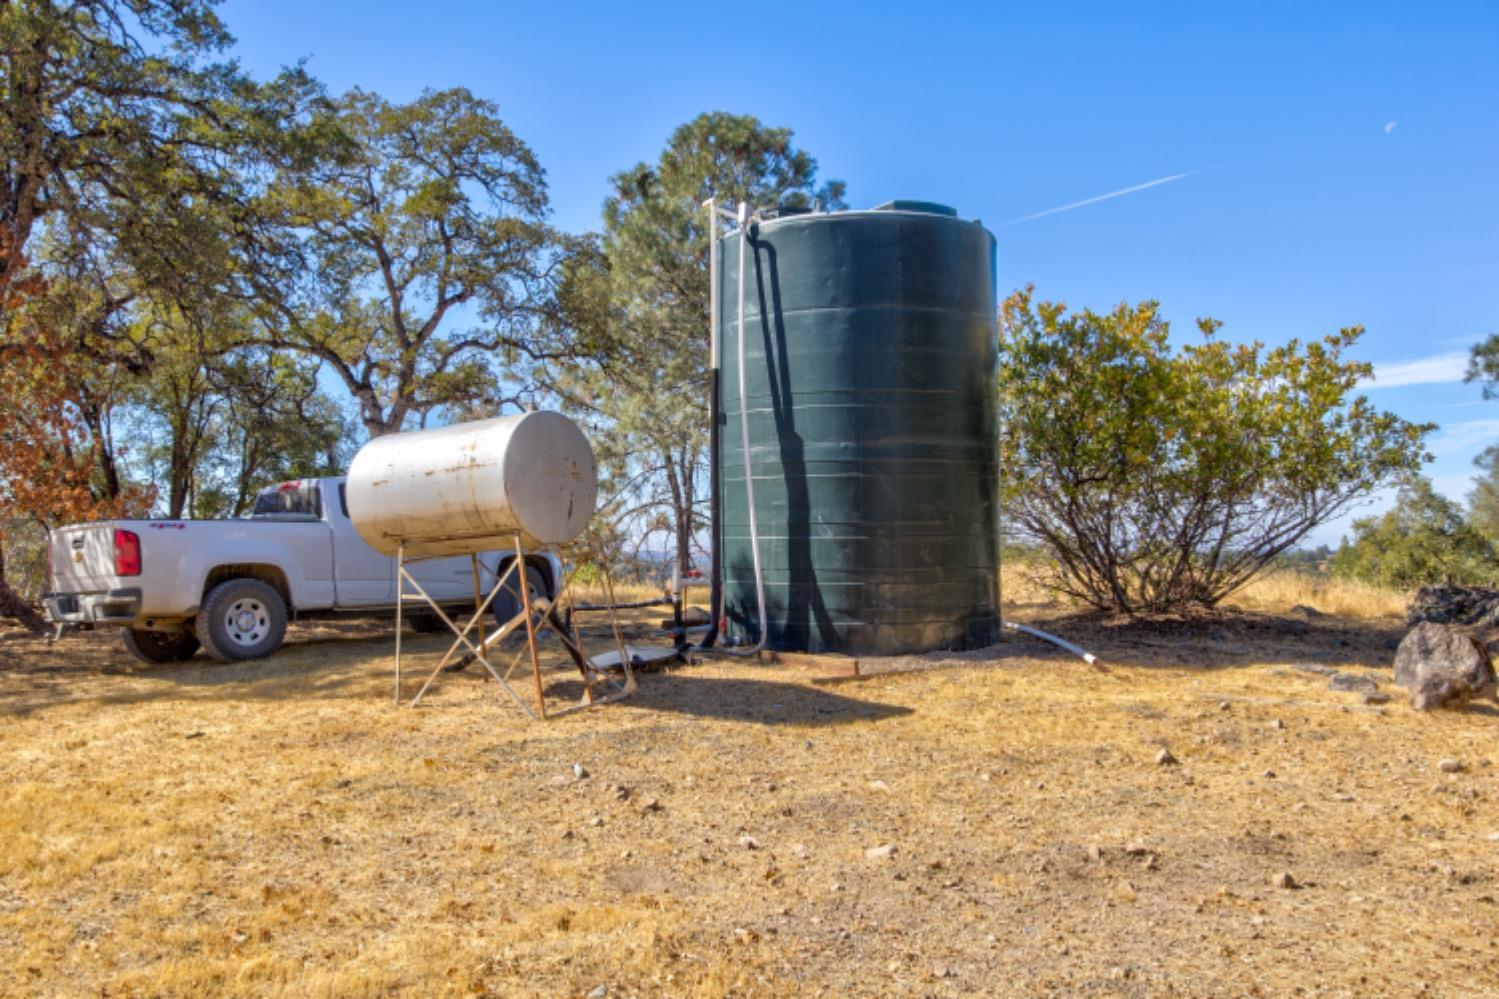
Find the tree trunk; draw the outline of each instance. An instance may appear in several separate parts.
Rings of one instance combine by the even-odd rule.
[[[685,519],[679,516],[676,529],[676,556],[679,573],[684,579],[691,568],[692,557],[690,545],[691,539],[690,514]]]
[[[32,605],[13,590],[5,576],[5,564],[3,538],[0,538],[0,618],[9,618],[15,620],[30,631],[41,633],[46,631],[46,623],[44,619]]]
[[[81,406],[84,422],[90,433],[96,464],[100,478],[100,488],[105,499],[117,499],[122,493],[122,484],[114,451],[109,425],[108,407],[90,401]]]
[[[685,504],[683,488],[679,477],[674,455],[669,448],[663,447],[660,452],[671,496],[672,512],[672,521],[676,551],[675,558],[677,569],[683,576],[690,568],[691,507]]]
[[[170,451],[170,467],[168,472],[169,484],[168,519],[181,519],[187,503],[191,476],[191,470],[183,449],[174,431],[174,439]]]
[[[259,473],[260,458],[259,449],[254,438],[250,436],[250,432],[247,428],[236,478],[236,492],[231,516],[238,517],[250,509],[253,499],[251,488],[255,475]]]
[[[685,575],[692,568],[692,542],[696,525],[695,471],[692,450],[690,446],[683,446],[679,476],[681,483],[681,510],[678,515],[677,524],[677,553],[680,571]]]

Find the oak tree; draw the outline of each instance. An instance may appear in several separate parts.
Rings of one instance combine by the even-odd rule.
[[[459,88],[426,92],[408,104],[396,104],[356,89],[336,102],[325,123],[343,139],[308,169],[288,170],[269,199],[299,248],[302,279],[286,294],[268,295],[262,303],[260,344],[302,353],[326,365],[353,396],[366,431],[372,436],[399,431],[411,415],[423,416],[444,407],[497,408],[506,401],[505,353],[531,351],[551,300],[557,243],[546,224],[548,205],[544,174],[531,149],[502,122],[494,104]]]

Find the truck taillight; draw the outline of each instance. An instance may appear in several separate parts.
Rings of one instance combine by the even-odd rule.
[[[114,532],[114,551],[115,573],[120,576],[136,576],[141,574],[142,564],[139,537],[133,532],[117,528]]]

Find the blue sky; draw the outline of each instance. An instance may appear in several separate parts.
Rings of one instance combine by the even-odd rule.
[[[299,58],[335,92],[360,85],[401,101],[428,87],[464,86],[499,103],[503,119],[535,150],[548,173],[555,223],[570,230],[596,228],[609,174],[656,155],[673,127],[707,109],[749,113],[794,131],[828,176],[844,179],[856,208],[899,197],[941,201],[989,225],[998,236],[1000,290],[1033,283],[1042,297],[1103,309],[1121,300],[1158,299],[1184,341],[1199,314],[1224,320],[1223,336],[1277,343],[1361,323],[1369,330],[1357,353],[1379,368],[1370,398],[1410,419],[1440,423],[1429,473],[1450,496],[1466,493],[1473,455],[1499,439],[1499,405],[1460,381],[1464,349],[1499,324],[1499,4],[879,4],[638,4],[231,0],[221,8],[246,66],[263,75]],[[1165,178],[1175,179],[1064,211],[1032,215]],[[1312,538],[1337,543],[1341,522]]]

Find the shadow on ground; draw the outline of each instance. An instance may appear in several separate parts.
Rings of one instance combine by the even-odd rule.
[[[1328,616],[1305,618],[1272,616],[1247,612],[1221,611],[1210,615],[1140,619],[1081,614],[1025,619],[1029,623],[1088,649],[1107,664],[1134,667],[1224,669],[1271,663],[1316,663],[1335,667],[1392,668],[1395,650],[1406,629],[1395,622],[1360,622]],[[1065,657],[1069,654],[1040,640],[1011,632],[1006,637],[1035,651],[1036,658]]]
[[[776,680],[714,677],[685,670],[638,676],[639,688],[635,696],[618,703],[614,709],[686,715],[699,718],[746,722],[772,726],[817,727],[911,715],[912,708],[856,698],[809,685]],[[547,696],[575,700],[582,696],[582,684],[574,679],[548,685]]]

